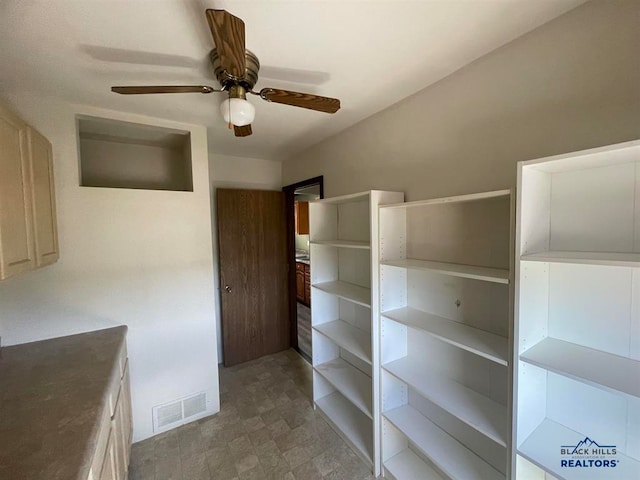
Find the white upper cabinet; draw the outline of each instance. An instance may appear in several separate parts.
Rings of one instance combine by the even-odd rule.
[[[14,114],[0,106],[0,281],[16,274],[53,263],[58,259],[58,248],[51,144],[45,138],[26,124]]]
[[[27,126],[17,117],[0,106],[0,280],[18,273],[33,269],[35,264],[35,259],[33,239],[33,225],[30,186],[30,177],[28,161],[26,132]]]
[[[59,258],[57,230],[52,154],[52,148],[50,143],[47,139],[29,126],[27,132],[30,167],[31,200],[33,212],[34,238],[36,261],[36,266],[40,267],[54,263]]]

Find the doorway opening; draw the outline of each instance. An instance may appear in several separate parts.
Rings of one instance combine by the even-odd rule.
[[[290,303],[289,307],[291,331],[291,346],[297,350],[307,361],[311,362],[313,354],[311,340],[312,335],[311,324],[311,270],[309,250],[309,202],[319,199],[324,197],[323,177],[321,176],[283,187],[287,212],[287,237],[289,272],[289,295]]]

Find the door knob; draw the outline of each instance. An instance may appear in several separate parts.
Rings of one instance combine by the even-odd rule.
[[[231,293],[231,287],[229,285],[225,285],[225,287],[224,288],[227,293]]]

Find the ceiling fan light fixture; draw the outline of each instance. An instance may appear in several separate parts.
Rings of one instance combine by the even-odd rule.
[[[254,121],[255,115],[255,107],[247,100],[240,98],[228,98],[221,103],[220,107],[220,111],[226,123],[230,123],[239,127],[249,125]]]

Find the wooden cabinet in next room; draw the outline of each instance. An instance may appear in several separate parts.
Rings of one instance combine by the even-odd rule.
[[[300,262],[296,262],[296,295],[297,301],[306,305],[310,307],[310,265]]]
[[[304,269],[305,265],[300,262],[296,262],[296,297],[298,302],[304,303],[305,297],[305,273]]]
[[[305,201],[296,201],[294,205],[295,205],[295,233],[298,235],[305,235],[309,234],[309,203]]]

